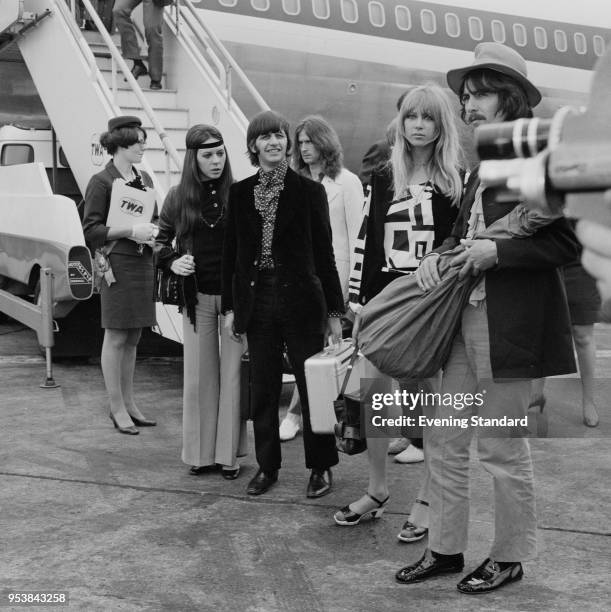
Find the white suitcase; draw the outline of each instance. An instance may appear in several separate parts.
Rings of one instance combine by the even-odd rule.
[[[349,362],[354,350],[354,346],[349,340],[343,340],[340,344],[333,347],[327,347],[321,352],[305,360],[305,375],[307,386],[311,426],[314,433],[328,434],[333,432],[337,421],[334,413],[333,402],[337,399]],[[347,386],[346,393],[358,392],[360,385],[361,370],[365,361],[364,357],[359,353]]]

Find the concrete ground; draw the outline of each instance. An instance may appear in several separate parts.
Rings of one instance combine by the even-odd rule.
[[[180,460],[181,432],[181,362],[175,358],[148,358],[138,362],[136,377],[137,396],[144,412],[160,421],[158,427],[142,429],[139,436],[120,435],[112,428],[99,364],[67,362],[54,365],[58,389],[39,389],[45,371],[32,333],[17,324],[0,324],[0,415],[3,423],[0,438],[0,608],[11,591],[69,591],[69,610],[181,610],[234,612],[351,612],[409,610],[462,611],[611,610],[611,392],[611,329],[597,325],[599,348],[597,398],[601,411],[601,427],[589,430],[580,425],[579,382],[575,377],[548,384],[549,428],[569,437],[531,441],[536,473],[540,554],[537,561],[526,563],[524,581],[480,597],[462,595],[454,588],[460,574],[409,586],[394,582],[394,571],[420,557],[427,543],[401,544],[395,538],[418,489],[423,464],[404,466],[389,461],[391,500],[383,518],[351,528],[334,525],[332,512],[362,494],[366,487],[366,456],[341,457],[332,494],[318,500],[307,500],[301,436],[283,445],[284,461],[278,484],[266,495],[253,499],[244,492],[255,467],[250,424],[251,453],[244,460],[240,479],[225,482],[218,473],[194,478]],[[472,470],[472,506],[470,544],[465,556],[467,572],[486,558],[493,528],[490,478],[475,461]]]

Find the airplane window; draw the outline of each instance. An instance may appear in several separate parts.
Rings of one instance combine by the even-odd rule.
[[[411,29],[411,16],[409,8],[400,4],[395,7],[395,15],[396,19],[397,27],[402,30],[406,30],[406,31]]]
[[[282,0],[282,4],[284,12],[289,15],[298,15],[300,12],[300,0]]]
[[[328,19],[330,15],[330,9],[328,0],[312,0],[313,14],[319,19]]]
[[[377,27],[383,27],[385,24],[385,14],[383,5],[377,1],[369,2],[369,17],[372,24]]]
[[[505,25],[502,21],[496,20],[492,20],[491,22],[492,36],[493,40],[498,43],[505,43],[506,37]]]
[[[219,0],[219,3],[224,6],[229,7],[235,7],[237,4],[237,0]]]
[[[448,35],[452,37],[456,37],[460,36],[460,21],[457,15],[453,13],[446,13],[445,18],[446,31]]]
[[[349,23],[356,23],[358,20],[358,8],[355,0],[342,0],[341,5],[341,10],[342,16],[344,20]]]
[[[270,6],[270,4],[269,0],[251,0],[251,4],[254,9],[260,11],[265,11],[269,10]]]
[[[554,40],[556,48],[559,52],[566,52],[568,48],[568,44],[566,32],[559,30],[554,30]]]
[[[0,165],[5,166],[28,163],[32,163],[34,160],[34,152],[32,146],[25,144],[7,144],[2,147],[0,159]]]
[[[427,34],[435,34],[437,27],[435,14],[431,10],[425,9],[421,11],[421,22],[422,30]]]
[[[513,32],[515,44],[519,46],[526,46],[527,42],[527,34],[525,26],[523,24],[515,23],[513,26]]]
[[[481,40],[483,37],[483,24],[480,18],[474,17],[470,17],[468,21],[469,25],[469,32],[472,39],[477,40]]]
[[[593,45],[595,54],[600,57],[600,56],[604,55],[605,49],[605,42],[602,36],[594,35],[593,38]]]
[[[546,30],[543,27],[537,26],[534,29],[534,35],[535,45],[540,49],[546,49],[548,45],[548,39]]]
[[[587,42],[584,34],[580,33],[575,33],[574,36],[575,49],[578,54],[587,54]]]

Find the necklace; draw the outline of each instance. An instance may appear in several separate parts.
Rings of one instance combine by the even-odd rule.
[[[202,212],[200,216],[203,223],[211,229],[214,229],[219,222],[220,222],[224,215],[223,211],[221,209],[221,212],[218,218],[213,222],[212,223],[205,219]]]
[[[211,229],[215,228],[224,216],[224,209],[221,207],[220,213],[217,219],[213,222],[209,222],[204,216],[203,212],[200,211],[200,217],[204,224]],[[215,187],[210,191],[210,195],[215,196],[217,192]],[[215,208],[219,208],[217,202],[214,202],[212,206]]]

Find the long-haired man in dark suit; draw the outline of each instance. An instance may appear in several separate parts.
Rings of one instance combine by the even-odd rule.
[[[249,348],[256,457],[260,469],[248,485],[247,493],[255,495],[264,493],[276,482],[281,462],[278,410],[282,379],[282,353],[285,344],[302,402],[306,467],[311,470],[307,491],[307,497],[319,497],[328,493],[332,485],[330,468],[338,462],[333,434],[314,434],[311,429],[304,371],[304,360],[323,349],[325,336],[330,336],[334,342],[341,339],[340,315],[344,312],[343,297],[333,254],[328,206],[324,188],[318,183],[297,174],[287,166],[287,156],[291,146],[288,121],[273,111],[265,111],[254,117],[247,130],[247,144],[250,161],[260,169],[256,174],[233,185],[230,193],[223,259],[222,309],[226,316],[226,326],[236,335],[246,333]]]

